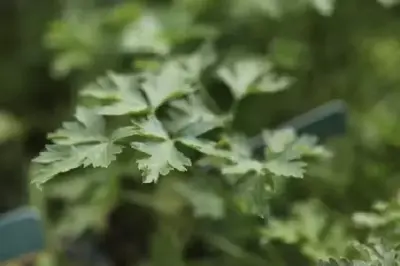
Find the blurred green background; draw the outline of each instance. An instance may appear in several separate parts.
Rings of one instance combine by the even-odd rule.
[[[117,217],[106,221],[108,211],[99,219],[99,203],[82,200],[67,211],[62,211],[64,206],[77,198],[78,190],[85,190],[87,176],[64,181],[47,193],[38,194],[31,187],[27,171],[30,160],[44,148],[47,133],[53,131],[72,115],[77,99],[77,90],[89,81],[111,69],[123,72],[136,68],[140,58],[136,53],[144,47],[150,51],[159,53],[184,51],[196,44],[196,38],[213,38],[217,40],[217,51],[222,56],[243,51],[267,56],[279,72],[295,77],[296,81],[290,89],[273,94],[250,96],[240,103],[236,124],[238,128],[250,135],[254,135],[264,128],[271,128],[286,120],[333,99],[343,99],[349,106],[349,129],[346,136],[330,140],[325,144],[335,154],[332,159],[311,165],[305,180],[288,180],[277,192],[271,202],[272,216],[263,234],[273,249],[274,265],[313,265],[316,259],[328,256],[350,256],[345,247],[348,241],[376,236],[398,241],[400,236],[400,200],[397,196],[400,183],[400,43],[400,3],[395,0],[176,0],[165,1],[73,0],[56,1],[52,0],[30,1],[1,1],[0,8],[0,209],[1,213],[31,201],[42,206],[48,214],[49,232],[56,228],[64,228],[64,235],[72,238],[101,222],[110,223],[101,239],[90,242],[109,242],[103,246],[121,266],[123,261],[142,252],[136,245],[148,229],[145,210],[127,205],[119,206]],[[230,106],[231,96],[220,84],[211,83],[211,94],[224,107]],[[143,23],[142,31],[129,26],[143,15],[145,7],[155,11],[161,23],[156,25],[151,19]],[[57,235],[49,253],[54,254],[64,249],[62,236]],[[131,228],[136,239],[130,242],[116,235],[123,234],[122,227]],[[101,208],[116,209],[122,199],[112,203]],[[79,247],[75,259],[80,260],[85,248]],[[160,25],[164,31],[162,37],[156,35]],[[129,182],[122,188],[131,189]]]

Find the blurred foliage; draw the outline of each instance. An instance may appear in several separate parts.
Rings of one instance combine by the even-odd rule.
[[[16,137],[20,134],[22,130],[22,126],[15,117],[11,115],[4,112],[0,114],[0,143],[5,142],[11,139]]]
[[[55,257],[54,265],[159,265],[315,265],[319,259],[327,260],[322,265],[397,265],[399,255],[391,248],[384,252],[379,242],[366,258],[348,248],[351,242],[382,238],[393,246],[399,243],[399,166],[396,159],[399,154],[399,80],[397,70],[400,65],[400,7],[398,1],[368,0],[244,0],[99,1],[65,1],[60,5],[48,0],[39,5],[12,1],[3,8],[11,15],[2,17],[6,22],[0,32],[11,44],[2,46],[1,82],[0,149],[1,209],[21,203],[28,161],[39,154],[31,168],[36,171],[34,182],[42,187],[48,221],[49,254]],[[344,138],[330,140],[324,144],[333,156],[307,136],[297,136],[290,130],[271,130],[283,121],[329,100],[343,98],[349,106],[349,131]],[[254,160],[247,141],[248,137],[262,132],[267,146],[264,160]],[[221,170],[224,174],[199,171],[207,165]],[[46,133],[50,133],[51,142],[43,153]]]
[[[373,266],[378,265],[387,266],[392,265],[394,266],[399,264],[399,255],[398,247],[396,248],[383,242],[384,241],[374,240],[376,241],[371,241],[367,244],[354,243],[353,247],[357,252],[360,256],[360,259],[351,261],[347,259],[338,259],[340,260],[331,259],[328,261],[320,261],[318,265],[324,266],[337,265],[346,265]]]
[[[358,212],[354,213],[353,218],[354,222],[358,227],[368,229],[371,238],[375,238],[384,237],[388,243],[389,242],[396,244],[399,240],[399,225],[400,205],[399,196],[398,196],[388,202],[376,202],[372,207],[372,212]]]

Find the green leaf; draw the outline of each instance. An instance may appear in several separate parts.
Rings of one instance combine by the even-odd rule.
[[[112,161],[116,160],[116,155],[122,153],[122,147],[113,143],[113,142],[109,141],[91,145],[82,145],[77,147],[78,151],[77,151],[82,157],[82,165],[85,167],[91,166],[96,167],[101,167],[105,168],[109,166]]]
[[[355,248],[364,257],[363,260],[355,260],[351,261],[343,258],[339,259],[329,259],[329,261],[320,261],[318,265],[321,266],[383,266],[396,266],[400,265],[399,256],[400,258],[400,253],[397,249],[397,247],[385,245],[381,243],[382,241],[378,242],[374,241],[366,245],[355,243]]]
[[[80,167],[82,162],[80,156],[73,156],[72,152],[73,151],[69,150],[67,155],[61,161],[60,157],[57,157],[58,153],[54,155],[55,159],[51,159],[51,151],[45,151],[48,161],[51,161],[51,163],[43,164],[39,163],[42,159],[41,157],[43,153],[40,154],[37,158],[32,161],[37,163],[32,165],[30,172],[32,179],[32,183],[37,185],[40,188],[42,184],[46,183],[49,180],[58,174],[65,173],[76,168]]]
[[[332,217],[321,202],[314,200],[307,200],[309,201],[295,203],[290,215],[278,218],[270,217],[268,225],[262,229],[263,241],[270,242],[277,239],[289,244],[298,244],[303,254],[312,259],[317,259],[326,258],[332,255],[340,255],[345,253],[347,246],[342,244],[349,240],[345,225],[342,220],[337,221],[330,218]]]
[[[210,65],[216,61],[216,56],[215,51],[211,43],[207,42],[201,46],[196,52],[188,56],[183,57],[179,57],[178,60],[183,65],[189,78],[195,80],[199,78],[203,70]]]
[[[317,137],[313,136],[305,135],[301,135],[303,136],[298,137],[292,146],[292,150],[301,154],[301,156],[306,156],[324,158],[329,158],[332,156],[331,152],[327,150],[327,149],[320,145],[318,145],[318,141]]]
[[[278,159],[273,159],[275,160],[268,161],[265,166],[270,172],[278,176],[302,178],[306,170],[305,168],[307,164],[303,162],[297,162],[289,161]]]
[[[114,116],[130,114],[139,114],[148,111],[148,105],[140,90],[137,76],[131,75],[122,75],[113,73],[109,73],[106,78],[99,79],[96,83],[91,85],[82,91],[82,95],[104,100],[103,99],[111,100],[111,103],[102,103],[101,106],[96,109],[98,114],[103,115]]]
[[[230,150],[220,149],[216,142],[192,138],[180,138],[177,140],[185,145],[198,151],[204,154],[221,160],[221,164],[217,166],[221,167],[222,174],[227,175],[243,175],[251,172],[260,175],[266,175],[266,170],[265,163],[252,159],[252,153],[245,138],[242,136],[233,136],[229,137],[226,137],[230,146]]]
[[[293,83],[293,79],[288,77],[281,76],[281,77],[275,74],[269,73],[268,73],[262,77],[260,81],[256,85],[249,93],[273,93],[285,90],[286,89]]]
[[[72,162],[76,162],[78,168],[81,164],[86,167],[91,165],[94,167],[108,167],[110,163],[116,159],[116,154],[122,153],[122,147],[111,142],[100,142],[102,143],[86,144],[68,147],[55,145],[48,146],[46,151],[40,153],[38,157],[34,159],[34,162],[39,163],[45,164],[52,163],[66,163],[69,159]]]
[[[155,115],[150,115],[146,118],[138,121],[132,121],[134,125],[134,131],[136,135],[153,138],[165,140],[168,140],[169,138],[168,134],[164,128],[161,122],[157,119]]]
[[[294,159],[299,158],[302,156],[327,157],[331,156],[330,152],[318,144],[318,139],[314,136],[305,135],[297,136],[297,135],[293,128],[285,128],[272,131],[263,131],[263,137],[265,142],[267,146],[267,152],[273,153],[285,153],[287,157]]]
[[[222,174],[229,175],[243,175],[252,172],[256,173],[258,175],[263,175],[266,173],[264,164],[255,160],[245,159],[241,159],[236,161],[233,165],[227,165],[222,167]]]
[[[224,150],[217,148],[217,143],[213,142],[214,141],[202,140],[194,138],[187,137],[185,138],[180,138],[176,140],[178,141],[185,145],[206,155],[232,161],[234,160],[233,154],[226,150]]]
[[[199,98],[199,95],[190,95],[187,99],[181,99],[173,101],[170,105],[172,107],[169,111],[169,118],[166,122],[166,127],[172,132],[182,136],[197,136],[205,133],[215,128],[223,126],[224,120],[222,117],[217,116],[206,107]]]
[[[263,137],[266,144],[266,158],[269,159],[265,165],[266,168],[272,173],[279,176],[302,178],[305,172],[306,163],[298,160],[305,156],[329,157],[330,153],[321,146],[317,145],[317,138],[305,135],[298,137],[293,128],[285,128],[273,131],[263,131]]]
[[[223,175],[244,175],[248,173],[255,173],[259,175],[264,175],[266,172],[265,164],[252,159],[241,156],[232,151],[219,148],[216,142],[206,140],[186,137],[177,139],[181,143],[191,148],[200,152],[209,157],[204,157],[198,161],[199,165],[212,165],[220,169]]]
[[[263,137],[268,149],[272,152],[275,153],[280,153],[284,151],[289,145],[295,141],[296,137],[296,134],[293,128],[285,128],[285,129],[272,131],[264,131],[263,133]]]
[[[137,161],[139,169],[143,171],[144,179],[144,183],[149,183],[158,181],[160,175],[167,175],[171,170],[186,171],[187,167],[191,166],[191,160],[182,153],[176,149],[175,144],[173,140],[166,140],[159,142],[136,142],[132,143],[132,148],[136,149],[146,154],[148,157]]]
[[[134,134],[134,130],[130,127],[120,128],[112,131],[110,135],[106,134],[106,127],[104,119],[91,110],[84,108],[78,108],[76,114],[77,122],[68,122],[63,124],[63,128],[57,130],[54,134],[50,134],[54,144],[46,146],[46,150],[41,152],[33,161],[35,164],[33,168],[33,183],[39,185],[44,183],[56,175],[70,171],[81,166],[88,167],[88,166],[97,167],[108,167],[112,161],[116,160],[116,155],[121,153],[123,147],[115,142]]]
[[[193,92],[196,90],[188,81],[186,73],[184,68],[178,62],[170,61],[163,65],[158,73],[152,74],[147,75],[143,84],[142,83],[142,87],[147,97],[150,104],[154,110],[156,109],[169,100],[177,98]]]
[[[248,138],[245,136],[240,134],[236,134],[234,135],[230,135],[224,136],[223,142],[224,141],[226,141],[230,148],[230,149],[236,157],[241,158],[252,158],[253,156],[253,152],[252,148],[249,144]]]
[[[385,218],[380,215],[374,213],[370,213],[358,212],[353,214],[352,219],[353,221],[357,226],[371,228],[377,228],[377,227],[385,225],[386,221]]]
[[[249,58],[237,60],[230,66],[222,66],[217,70],[217,74],[222,81],[230,88],[237,101],[249,94],[266,93],[274,93],[288,88],[293,83],[293,79],[285,76],[279,76],[273,73],[271,64],[267,61]]]
[[[116,155],[122,152],[122,147],[112,142],[101,142],[103,143],[86,144],[75,146],[66,147],[64,146],[54,148],[54,146],[43,152],[40,153],[38,157],[32,161],[39,165],[34,165],[32,171],[33,179],[32,183],[39,185],[43,184],[58,174],[65,173],[81,166],[88,167],[88,166],[105,168],[109,166],[112,161],[116,160]],[[65,149],[63,155],[56,149],[64,149]]]
[[[47,163],[51,163],[64,160],[68,158],[71,150],[69,146],[53,145],[55,144],[51,145],[47,145],[45,146],[45,150],[40,153],[40,156],[36,157],[33,161],[37,163],[41,163],[45,164]]]
[[[235,62],[230,66],[222,66],[217,70],[217,74],[221,80],[225,82],[227,86],[228,85],[236,99],[240,99],[244,97],[247,93],[250,88],[255,82],[264,72],[264,64],[260,60],[250,59],[243,59]]]
[[[187,167],[192,165],[190,159],[188,158],[175,147],[175,141],[169,138],[167,131],[164,128],[161,122],[153,115],[149,115],[148,117],[139,121],[133,121],[134,134],[143,137],[150,139],[139,142],[132,142],[131,147],[147,155],[146,158],[137,161],[139,170],[141,170],[144,176],[144,182],[147,183],[156,182],[160,175],[167,175],[171,170],[186,171]]]
[[[265,162],[259,161],[253,159],[253,152],[250,146],[247,138],[243,135],[237,135],[226,136],[225,138],[228,144],[229,144],[230,150],[234,156],[234,160],[233,164],[229,165],[224,165],[222,168],[222,173],[228,175],[244,175],[250,173],[258,175],[265,175],[266,173]]]
[[[108,139],[104,136],[105,132],[105,123],[103,118],[91,110],[82,107],[78,107],[75,116],[77,120],[76,122],[64,122],[62,128],[51,134],[49,136],[53,141],[55,143],[61,145],[72,145],[91,142],[105,141]]]
[[[264,131],[263,135],[266,145],[266,156],[269,160],[265,164],[266,169],[272,173],[278,176],[293,177],[299,178],[303,177],[305,170],[306,163],[298,161],[292,161],[300,158],[302,154],[298,150],[293,148],[297,138],[296,134],[294,130],[290,128],[283,129],[272,131]]]
[[[122,33],[121,43],[121,47],[123,51],[127,52],[140,53],[149,53],[164,54],[168,53],[170,49],[170,45],[168,41],[165,37],[163,33],[164,29],[160,22],[155,15],[148,13],[142,15],[142,17],[135,22],[127,26]]]
[[[127,137],[133,136],[136,132],[136,131],[135,127],[131,126],[126,126],[128,127],[121,127],[114,130],[111,135],[110,139],[113,141],[117,141],[123,139]]]

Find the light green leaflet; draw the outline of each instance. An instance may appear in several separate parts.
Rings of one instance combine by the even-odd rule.
[[[182,65],[175,61],[171,61],[162,66],[160,71],[157,73],[147,75],[146,79],[142,85],[143,90],[147,97],[149,101],[152,108],[156,109],[169,100],[186,95],[195,91],[195,89],[189,81],[188,77]]]
[[[139,168],[142,172],[144,177],[144,182],[147,183],[156,182],[160,175],[166,175],[171,171],[175,169],[179,171],[186,171],[187,167],[191,166],[191,161],[182,153],[176,149],[174,140],[170,139],[167,132],[166,132],[161,123],[155,116],[149,116],[148,118],[137,123],[135,123],[135,132],[141,136],[147,137],[151,139],[140,142],[132,142],[131,147],[145,154],[145,158],[138,160],[137,163]]]
[[[95,98],[101,100],[111,100],[111,102],[102,103],[99,107],[96,108],[97,113],[101,115],[115,116],[131,114],[140,114],[148,111],[149,107],[140,90],[138,79],[138,76],[130,75],[121,75],[110,72],[105,78],[98,79],[96,83],[90,85],[81,93],[83,96]]]
[[[54,176],[58,174],[66,172],[81,166],[85,167],[89,166],[98,167],[108,167],[112,161],[116,160],[116,155],[122,152],[122,146],[116,143],[117,141],[134,134],[133,129],[128,127],[116,129],[109,134],[106,133],[104,119],[91,110],[84,108],[78,108],[76,114],[77,121],[64,123],[63,127],[49,136],[54,144],[47,146],[45,151],[41,152],[38,157],[34,159],[33,174],[34,178],[33,182],[39,185],[45,182]]]
[[[217,75],[231,90],[237,101],[249,94],[260,93],[274,93],[285,89],[292,84],[293,80],[287,77],[282,76],[278,77],[276,74],[272,73],[271,66],[269,61],[250,58],[236,60],[231,64],[221,66],[217,71]]]
[[[139,169],[143,172],[144,178],[144,183],[149,183],[157,181],[160,175],[167,175],[170,171],[175,169],[179,171],[186,171],[188,167],[192,165],[190,159],[176,149],[175,144],[172,140],[166,140],[161,142],[136,142],[132,143],[132,148],[136,149],[146,154],[148,156],[145,158],[137,161]]]

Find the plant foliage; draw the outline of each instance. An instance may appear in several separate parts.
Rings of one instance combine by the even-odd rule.
[[[379,93],[366,94],[352,114],[361,130],[350,133],[345,142],[334,145],[333,155],[320,144],[316,136],[300,134],[292,128],[257,127],[257,131],[245,129],[255,121],[281,120],[274,112],[292,110],[291,97],[304,102],[313,101],[321,95],[320,89],[344,91],[354,83],[352,76],[359,76],[358,69],[375,75],[366,75],[363,85],[369,89],[383,79],[395,80],[394,75],[375,67],[376,62],[392,70],[397,62],[381,50],[393,50],[399,42],[390,38],[383,40],[363,35],[363,22],[352,23],[347,44],[335,34],[344,30],[333,25],[342,18],[359,11],[351,3],[329,0],[307,0],[294,2],[285,0],[241,1],[179,0],[169,4],[146,1],[134,4],[122,3],[101,7],[75,3],[64,11],[65,17],[54,23],[46,37],[46,46],[54,51],[53,72],[57,77],[73,76],[78,92],[78,101],[74,114],[55,131],[48,135],[49,144],[33,161],[31,168],[32,183],[42,189],[47,201],[61,200],[65,205],[60,216],[51,220],[50,232],[52,241],[60,245],[65,235],[76,239],[92,228],[102,238],[103,252],[115,262],[121,261],[146,265],[241,265],[304,265],[324,259],[319,265],[393,266],[399,264],[398,251],[378,244],[368,249],[370,256],[355,255],[347,250],[347,244],[356,238],[356,229],[361,226],[370,228],[363,236],[384,237],[393,247],[398,241],[398,204],[378,204],[373,214],[359,210],[369,208],[371,198],[378,198],[374,186],[381,167],[371,153],[390,154],[388,146],[399,147],[394,122],[396,104],[387,99],[398,95],[392,91],[370,110],[362,112]],[[338,39],[338,54],[343,53],[356,41],[363,44],[345,70],[328,44],[330,38]],[[116,225],[111,225],[114,212],[126,204],[136,208],[124,210]],[[292,32],[295,23],[310,28],[310,32]],[[367,186],[374,196],[354,199]],[[263,141],[255,146],[251,132],[260,135]],[[358,90],[343,95],[351,100],[362,91]],[[379,10],[376,1],[364,10]],[[323,34],[319,27],[326,27],[334,37]],[[254,107],[253,114],[249,111],[259,100],[266,108]],[[292,108],[297,111],[308,105],[301,103]],[[123,241],[115,240],[113,234],[125,236]],[[366,185],[354,176],[367,177]],[[387,1],[379,1],[385,6],[396,5]],[[373,70],[360,67],[372,63]],[[347,71],[351,77],[344,77],[341,71]],[[388,166],[383,174],[393,173]],[[286,99],[275,104],[274,99]],[[349,257],[336,260],[329,257]],[[297,253],[287,251],[294,247]],[[370,17],[366,11],[361,16]]]

